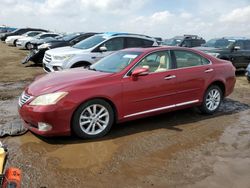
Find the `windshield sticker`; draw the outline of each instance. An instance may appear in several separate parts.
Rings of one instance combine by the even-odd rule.
[[[125,58],[133,59],[137,57],[137,55],[131,54],[127,54],[122,57]]]

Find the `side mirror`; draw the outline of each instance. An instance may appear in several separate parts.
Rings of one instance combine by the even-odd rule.
[[[102,52],[106,52],[107,50],[108,49],[104,46],[102,46],[98,49]]]
[[[240,50],[240,46],[236,46],[235,45],[234,50]]]
[[[145,76],[149,74],[149,69],[147,68],[139,67],[134,70],[133,71],[131,75],[132,80],[134,81],[138,80],[138,77],[141,76]]]

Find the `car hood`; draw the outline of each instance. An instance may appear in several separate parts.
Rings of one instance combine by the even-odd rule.
[[[62,55],[73,54],[81,54],[85,52],[85,50],[75,48],[68,46],[66,47],[62,47],[53,49],[48,51],[47,53],[50,55],[54,56],[58,55],[58,56]]]
[[[40,43],[42,41],[39,39],[31,39],[30,42],[33,43]]]
[[[25,37],[20,35],[19,35],[16,35],[7,37],[9,39],[19,39]]]
[[[53,72],[48,74],[42,75],[29,85],[26,91],[29,95],[36,96],[37,96],[48,93],[52,93],[60,90],[63,91],[67,91],[67,88],[70,87],[75,86],[80,84],[82,86],[98,79],[102,79],[109,76],[113,74],[114,73],[107,73],[96,71],[88,70],[81,68],[73,68],[75,69],[65,70],[66,71]]]
[[[20,41],[28,41],[33,39],[33,37],[24,37],[20,39],[18,40]]]

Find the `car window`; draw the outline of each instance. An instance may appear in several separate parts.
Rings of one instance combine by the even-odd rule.
[[[105,46],[107,49],[107,51],[115,51],[120,50],[124,48],[124,38],[120,37],[116,38],[114,38],[109,40],[105,42],[102,46]]]
[[[250,40],[246,40],[245,42],[244,40],[244,49],[246,50],[250,50]]]
[[[38,32],[34,32],[30,33],[27,35],[32,37],[37,35],[38,34],[40,33]]]
[[[105,38],[101,35],[95,35],[93,36],[88,38],[78,43],[73,46],[74,48],[83,49],[88,49],[93,47],[99,44],[105,40]]]
[[[185,47],[191,47],[193,45],[191,44],[192,40],[191,39],[187,39],[183,41],[182,46]]]
[[[170,52],[168,51],[159,51],[161,52],[156,52],[149,55],[142,59],[133,69],[133,70],[137,67],[139,67],[148,68],[150,73],[157,72],[163,72],[168,70],[171,69],[171,59]]]
[[[142,47],[143,46],[143,42],[142,39],[136,38],[128,37],[126,38],[127,44],[126,48],[127,46],[127,48],[138,47]]]
[[[154,41],[150,40],[145,40],[147,39],[143,40],[143,47],[149,47],[153,45]]]
[[[100,60],[96,63],[90,66],[90,69],[93,70],[104,72],[108,72],[113,73],[119,72],[128,66],[136,58],[140,55],[141,55],[142,52],[126,51],[118,51]]]
[[[181,68],[188,67],[197,66],[201,65],[208,64],[211,62],[205,58],[204,58],[201,56],[192,52],[185,51],[181,50],[175,50],[174,53],[175,55],[177,68]]]
[[[244,41],[240,40],[238,41],[236,41],[235,46],[239,46],[241,48],[239,49],[244,49]]]

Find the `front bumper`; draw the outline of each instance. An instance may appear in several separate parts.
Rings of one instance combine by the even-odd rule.
[[[25,49],[25,44],[23,42],[17,41],[16,43],[16,47],[18,47],[20,49]]]
[[[7,40],[6,38],[5,42],[6,44],[12,46],[10,45],[14,45],[14,44],[12,40]]]
[[[45,72],[53,72],[63,70],[62,65],[61,63],[55,63],[51,64],[53,63],[48,63],[44,61],[43,62],[43,68]]]
[[[70,126],[72,114],[73,110],[70,108],[63,107],[59,105],[39,106],[33,106],[26,104],[23,105],[23,106],[19,108],[19,114],[21,118],[23,121],[24,126],[28,128],[30,131],[42,136],[61,136],[70,135],[71,133]],[[38,122],[49,124],[53,128],[47,131],[42,131],[38,129]]]

